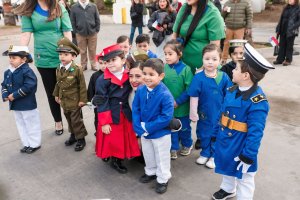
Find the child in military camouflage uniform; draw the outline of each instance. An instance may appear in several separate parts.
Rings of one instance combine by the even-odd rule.
[[[64,113],[68,123],[70,133],[71,133],[70,137],[65,143],[66,146],[71,146],[76,142],[75,151],[79,151],[83,150],[86,144],[85,139],[87,132],[84,124],[82,118],[82,112],[81,107],[85,105],[87,101],[87,93],[85,81],[82,68],[77,65],[73,61],[79,53],[79,48],[68,39],[64,37],[58,43],[57,53],[59,51],[59,58],[61,62],[60,66],[57,69],[57,82],[53,94],[55,96],[55,100],[60,104],[63,109]]]

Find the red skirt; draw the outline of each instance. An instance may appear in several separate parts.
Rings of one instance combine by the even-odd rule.
[[[137,139],[133,129],[132,123],[128,120],[122,112],[120,114],[120,124],[110,124],[111,128],[110,134],[104,134],[102,131],[102,126],[98,124],[96,139],[96,143],[95,150],[97,156],[103,159],[103,158],[114,157],[122,159],[136,157],[141,155]]]

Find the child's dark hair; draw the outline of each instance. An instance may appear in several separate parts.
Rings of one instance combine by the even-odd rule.
[[[141,43],[146,42],[149,44],[150,44],[150,38],[148,34],[141,34],[137,36],[135,42],[137,44]]]
[[[233,52],[234,54],[235,48],[239,47],[237,46],[233,46],[228,48],[230,49],[228,50],[229,52],[230,57]]]
[[[23,59],[23,58],[27,58],[26,59],[25,63],[32,63],[33,61],[32,57],[30,56],[32,55],[27,55],[26,57],[26,55],[12,54],[12,56],[17,56]]]
[[[151,58],[149,59],[141,65],[141,67],[142,71],[145,67],[149,67],[156,71],[159,75],[163,73],[164,73],[164,65],[163,61],[157,58]]]
[[[167,47],[171,48],[172,50],[176,52],[177,55],[181,57],[182,55],[183,48],[181,44],[181,43],[174,39],[173,39],[169,41],[168,41],[164,47],[164,49]]]
[[[117,44],[118,44],[122,43],[128,40],[129,42],[129,37],[125,35],[122,35],[118,37],[117,40]]]
[[[202,53],[202,57],[203,57],[205,53],[209,52],[216,51],[219,53],[219,57],[221,58],[222,51],[219,46],[218,46],[215,44],[208,44],[208,45],[204,47]]]
[[[257,83],[264,78],[265,74],[264,74],[260,72],[259,72],[252,67],[250,67],[250,65],[244,60],[239,60],[238,63],[240,64],[241,72],[243,73],[248,72],[250,76],[251,81],[255,84]]]
[[[136,68],[138,68],[142,70],[142,66],[144,62],[139,60],[133,63],[133,64],[129,66],[129,70]]]

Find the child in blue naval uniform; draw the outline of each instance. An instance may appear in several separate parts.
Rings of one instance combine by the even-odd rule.
[[[257,160],[257,156],[264,130],[269,109],[269,105],[262,90],[257,84],[264,76],[268,69],[273,69],[272,65],[257,52],[248,42],[245,46],[244,60],[238,61],[237,66],[233,71],[233,81],[237,84],[229,88],[224,100],[220,116],[220,122],[221,126],[216,125],[216,130],[212,140],[216,135],[215,154],[215,161],[216,167],[215,172],[223,175],[223,180],[219,191],[213,194],[213,199],[225,199],[230,198],[236,195],[238,200],[248,200],[253,199],[254,189],[255,189],[254,178],[258,165]]]
[[[214,147],[211,141],[211,137],[213,133],[213,126],[218,116],[219,111],[221,107],[227,88],[231,86],[232,84],[227,74],[218,70],[221,58],[221,51],[217,45],[213,44],[208,44],[203,50],[203,66],[204,70],[196,74],[193,79],[188,90],[188,94],[191,96],[190,101],[191,106],[190,109],[190,119],[193,121],[198,121],[196,131],[197,137],[200,137],[202,150],[200,153],[200,157],[195,162],[200,165],[206,165],[207,167],[212,169],[215,168],[214,159]]]
[[[14,111],[14,114],[17,127],[21,140],[23,147],[20,151],[22,153],[26,153],[30,154],[34,152],[40,148],[41,144],[41,132],[39,112],[37,109],[37,104],[35,95],[37,88],[37,80],[36,76],[33,71],[28,64],[32,62],[32,58],[30,54],[27,46],[11,46],[9,50],[3,53],[9,56],[10,64],[9,69],[4,72],[4,80],[1,85],[2,87],[2,97],[3,101],[9,101],[9,109]]]

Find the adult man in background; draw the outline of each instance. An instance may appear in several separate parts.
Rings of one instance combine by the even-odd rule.
[[[100,20],[98,10],[95,4],[90,2],[87,0],[80,0],[71,7],[71,17],[70,15],[73,30],[76,34],[76,38],[78,46],[80,50],[81,60],[81,65],[84,70],[88,69],[87,68],[87,49],[88,51],[90,64],[92,70],[97,71],[95,57],[96,53],[97,41],[97,34],[100,29]]]
[[[226,27],[226,38],[225,38],[223,51],[222,58],[222,64],[225,64],[227,60],[228,56],[229,40],[236,39],[242,39],[244,38],[244,34],[251,35],[252,23],[253,15],[252,6],[250,0],[228,0],[224,5],[224,7],[222,11],[222,15],[224,19]]]

